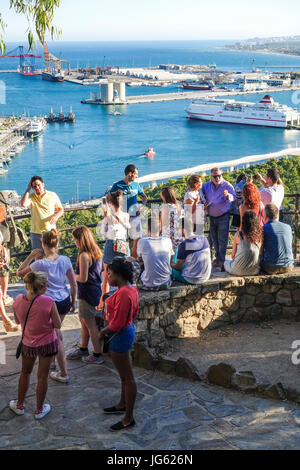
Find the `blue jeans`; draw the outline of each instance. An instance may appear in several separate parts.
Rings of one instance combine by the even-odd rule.
[[[40,234],[30,232],[30,238],[31,242],[32,250],[37,249],[42,249],[42,235]]]
[[[210,216],[210,234],[214,249],[215,249],[216,260],[220,262],[224,263],[226,255],[226,251],[228,243],[229,229],[230,214],[229,212],[219,217],[214,217]]]

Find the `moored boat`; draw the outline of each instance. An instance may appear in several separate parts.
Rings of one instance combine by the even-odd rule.
[[[248,102],[239,102],[232,99],[227,99],[205,98],[191,101],[186,110],[188,118],[225,123],[242,124],[261,126],[285,128],[292,126],[298,126],[300,123],[300,114],[296,109],[274,102],[273,98],[269,95],[265,95],[258,103]]]

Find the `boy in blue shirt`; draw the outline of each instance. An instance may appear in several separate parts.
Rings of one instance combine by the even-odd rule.
[[[130,237],[133,241],[132,251],[131,255],[137,258],[137,245],[138,241],[141,236],[141,222],[140,222],[138,205],[137,196],[141,196],[144,206],[147,202],[147,198],[143,191],[142,187],[135,181],[138,176],[138,169],[135,165],[131,164],[127,165],[124,171],[125,175],[124,179],[114,183],[110,191],[112,193],[120,189],[123,194],[123,205],[122,209],[130,215],[131,230]]]

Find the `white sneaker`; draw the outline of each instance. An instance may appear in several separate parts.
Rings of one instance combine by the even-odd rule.
[[[57,371],[57,372],[54,371],[50,373],[50,378],[59,382],[64,383],[68,383],[69,381],[69,376],[63,376],[61,375],[61,371]]]
[[[9,403],[9,408],[16,414],[20,416],[20,415],[24,415],[24,407],[22,406],[18,406],[17,404],[17,400],[11,400]]]
[[[6,307],[11,306],[14,302],[14,298],[8,295],[7,294],[5,298],[4,296],[4,304]]]
[[[43,407],[44,408],[40,411],[36,411],[34,415],[35,419],[39,420],[41,419],[51,411],[51,406],[48,404],[44,404]]]

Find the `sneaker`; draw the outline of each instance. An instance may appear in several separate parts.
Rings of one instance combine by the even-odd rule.
[[[39,420],[41,419],[51,411],[51,406],[48,404],[44,404],[43,407],[43,409],[39,411],[36,411],[34,415],[35,419]]]
[[[14,302],[14,298],[8,295],[7,294],[4,298],[4,305],[7,307],[11,306]]]
[[[104,363],[104,360],[101,354],[99,357],[97,357],[92,354],[86,357],[82,357],[82,361],[85,363],[90,364],[100,364]]]
[[[69,381],[69,376],[62,376],[60,371],[54,372],[56,371],[54,371],[50,373],[50,378],[59,382],[64,383],[68,383]]]
[[[16,414],[20,416],[20,415],[24,415],[24,406],[18,405],[17,404],[17,400],[11,400],[9,403],[9,408]]]
[[[69,360],[74,360],[84,358],[82,357],[87,356],[89,355],[88,351],[82,351],[81,349],[77,347],[77,348],[67,355],[66,358]]]

